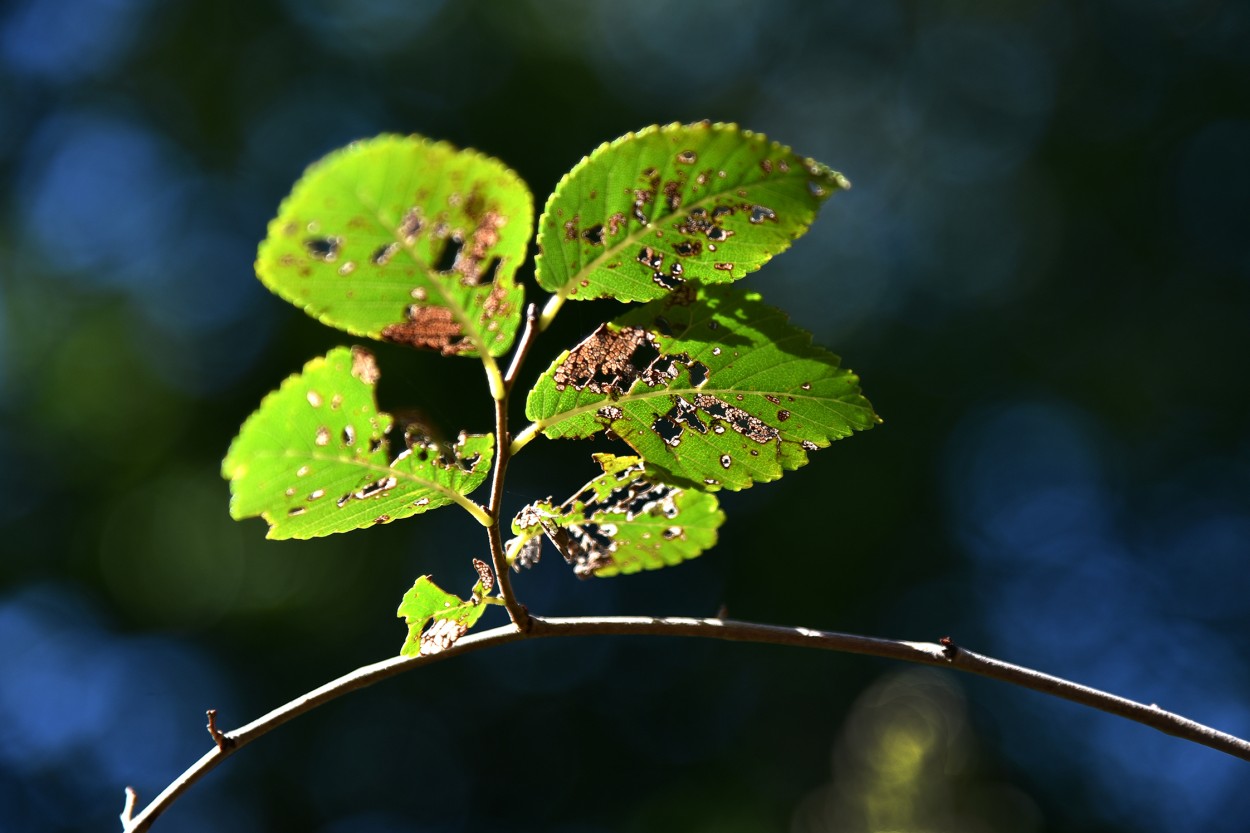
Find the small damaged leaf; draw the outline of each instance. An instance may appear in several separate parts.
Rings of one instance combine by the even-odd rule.
[[[359,347],[334,349],[323,358],[314,359],[268,396],[242,426],[223,463],[222,475],[231,481],[231,516],[237,519],[261,515],[269,524],[268,538],[310,538],[388,522],[451,503],[475,490],[488,476],[493,454],[493,436],[460,434],[454,443],[437,442],[413,424],[395,433],[393,416],[378,411],[373,390],[379,376],[372,354]],[[391,451],[391,434],[399,433],[400,451]]]
[[[673,478],[707,488],[740,489],[773,480],[807,462],[807,453],[879,422],[852,372],[840,367],[839,357],[811,344],[810,335],[788,323],[783,313],[762,303],[757,295],[722,286],[690,287],[637,309],[600,328],[578,346],[559,357],[539,380],[527,399],[526,414],[550,438],[587,438],[604,429],[627,443],[652,466]]]
[[[625,301],[657,299],[692,279],[707,283],[728,283],[754,271],[808,230],[820,206],[833,192],[851,187],[845,176],[764,137],[731,124],[702,123],[646,128],[599,147],[564,177],[549,199],[539,221],[536,277],[541,287],[563,298],[582,300],[610,297]]]
[[[441,589],[427,576],[421,576],[404,596],[396,615],[404,619],[408,627],[408,634],[400,653],[404,656],[428,655],[438,653],[449,648],[479,620],[486,607],[482,596],[477,595],[481,582],[475,587],[474,597],[466,601]]]
[[[714,495],[664,483],[636,457],[618,457],[608,454],[595,454],[595,459],[605,471],[557,508],[548,499],[525,507],[512,524],[513,533],[524,538],[526,548],[544,532],[580,577],[605,577],[670,566],[695,557],[716,543],[716,531],[725,518]]]
[[[257,274],[269,289],[325,323],[358,335],[453,355],[503,354],[510,348],[521,317],[524,290],[513,279],[523,261],[533,222],[532,197],[517,175],[493,158],[415,136],[384,135],[337,150],[309,168],[283,203],[258,253]]]

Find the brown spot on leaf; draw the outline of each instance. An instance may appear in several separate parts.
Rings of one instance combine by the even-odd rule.
[[[553,376],[558,391],[570,385],[578,390],[589,389],[594,392],[605,394],[626,390],[649,369],[650,365],[659,354],[658,346],[653,336],[645,330],[637,327],[626,327],[614,332],[605,323],[571,351],[567,358],[557,367]]]
[[[578,510],[586,520],[575,523],[557,521],[557,516],[529,507],[522,514],[530,513],[528,520],[541,524],[543,531],[570,564],[579,577],[589,577],[599,570],[616,565],[618,524],[642,517],[674,519],[680,514],[676,501],[681,492],[677,487],[653,481],[642,475],[642,465],[637,465],[616,474],[617,486],[605,496],[588,490],[576,495],[559,508],[564,516]],[[683,534],[681,527],[671,526],[662,535],[671,539]]]
[[[738,433],[761,444],[767,443],[778,439],[781,434],[778,430],[742,409],[729,404],[714,396],[706,394],[697,394],[694,398],[694,406],[710,416],[724,421]]]
[[[394,255],[400,248],[399,244],[395,242],[380,245],[370,256],[370,260],[374,265],[383,266],[389,262]]]
[[[665,198],[665,202],[670,212],[676,211],[681,206],[681,182],[674,180],[670,180],[664,184],[663,191]]]
[[[380,334],[383,340],[418,348],[438,350],[442,355],[455,355],[473,348],[465,337],[462,326],[454,320],[450,309],[437,306],[422,306],[413,304],[407,308],[407,321],[386,326]]]
[[[485,207],[485,199],[480,190],[476,185],[464,203],[463,209],[466,215],[470,218],[476,220],[480,217]]]
[[[417,207],[412,207],[404,216],[399,225],[397,230],[398,234],[407,244],[412,245],[416,240],[423,226],[420,211]]]
[[[422,635],[420,642],[420,655],[426,655],[437,654],[451,647],[468,629],[462,622],[455,618],[436,619]]]
[[[362,347],[354,346],[351,350],[352,363],[351,374],[369,386],[375,384],[380,377],[380,373],[377,367],[376,362],[372,354]]]
[[[473,565],[481,583],[487,593],[494,587],[494,575],[490,566],[484,561],[477,559],[473,559]]]
[[[637,261],[654,270],[662,268],[664,258],[662,253],[655,250],[648,246],[643,246],[636,257]]]

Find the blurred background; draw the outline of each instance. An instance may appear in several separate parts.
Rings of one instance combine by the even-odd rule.
[[[725,496],[723,543],[693,563],[656,574],[580,583],[552,552],[516,586],[534,612],[711,615],[724,603],[733,617],[922,640],[948,635],[971,648],[1164,707],[1243,736],[1250,734],[1250,48],[1250,4],[1227,0],[944,0],[659,2],[318,0],[9,0],[0,12],[0,767],[0,831],[114,830],[127,784],[146,802],[208,748],[204,708],[232,728],[356,666],[397,653],[405,632],[392,611],[418,574],[463,591],[483,545],[477,524],[454,509],[319,542],[265,542],[263,522],[232,523],[218,465],[235,431],[265,393],[310,357],[349,340],[266,293],[251,272],[255,248],[279,202],[306,164],[347,141],[385,131],[418,132],[497,155],[528,180],[540,206],[560,175],[601,142],[652,122],[733,120],[842,170],[853,181],[795,248],[746,281],[856,368],[885,425],[834,446],[776,484]],[[846,656],[727,644],[604,639],[517,645],[440,664],[343,699],[250,746],[190,792],[156,826],[163,831],[443,831],[1243,831],[1250,814],[1247,764],[1133,724],[1002,684]],[[383,405],[419,404],[450,429],[489,430],[488,395],[477,364],[379,346]],[[590,444],[537,441],[512,466],[508,508],[574,490],[595,473]],[[570,303],[531,359],[528,378],[619,308]]]

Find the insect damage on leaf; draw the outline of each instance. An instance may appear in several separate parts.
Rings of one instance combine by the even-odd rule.
[[[401,651],[402,656],[431,655],[447,650],[479,620],[486,606],[477,591],[483,587],[480,580],[471,599],[464,600],[441,589],[427,576],[421,576],[404,596],[398,609],[397,616],[404,619],[408,627],[408,634]]]
[[[455,502],[485,481],[493,454],[493,436],[461,433],[453,444],[436,440],[418,423],[409,423],[398,433],[393,415],[377,410],[374,390],[380,374],[372,355],[361,347],[334,349],[324,357],[313,360],[263,401],[259,409],[246,421],[223,463],[223,473],[231,482],[231,514],[238,519],[260,515],[270,524],[270,538],[309,538],[388,522]],[[403,446],[395,448],[400,432]]]
[[[601,146],[566,175],[548,201],[539,222],[537,279],[541,287],[569,299],[615,298],[623,301],[656,299],[694,279],[707,283],[729,283],[755,270],[806,231],[826,197],[851,185],[842,175],[760,135],[733,125],[704,122],[650,127]]]
[[[531,541],[538,541],[539,530],[548,537],[579,577],[607,576],[663,567],[694,557],[716,541],[715,531],[724,518],[713,495],[689,490],[661,481],[639,458],[597,454],[595,458],[605,471],[581,490],[557,508],[548,499],[525,507],[513,522],[513,531]]]
[[[436,306],[422,306],[414,304],[407,307],[405,321],[387,326],[383,329],[381,335],[384,340],[413,347],[436,350],[445,355],[454,355],[472,348],[472,344],[466,340],[463,327],[456,321],[448,308]]]
[[[612,396],[628,391],[637,380],[650,387],[667,384],[677,377],[683,364],[694,373],[706,377],[707,367],[684,354],[670,355],[662,354],[656,336],[641,327],[625,327],[615,330],[604,324],[572,350],[552,373],[557,391],[567,387]]]
[[[514,281],[532,229],[532,200],[523,182],[496,159],[414,136],[382,136],[348,146],[311,166],[282,205],[258,254],[257,273],[270,289],[326,323],[355,334],[452,355],[503,354],[509,348],[520,320],[524,289]]]
[[[604,430],[623,441],[671,480],[711,488],[740,489],[775,479],[807,462],[808,453],[879,422],[860,390],[857,377],[832,354],[811,344],[810,335],[788,323],[782,312],[763,304],[757,295],[729,287],[688,284],[667,297],[638,308],[601,327],[573,350],[556,360],[530,393],[526,412],[548,438],[585,438]]]

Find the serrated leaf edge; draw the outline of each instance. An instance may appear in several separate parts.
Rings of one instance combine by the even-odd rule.
[[[838,190],[850,190],[851,184],[845,176],[810,157],[799,156],[790,147],[769,139],[765,134],[743,128],[735,122],[713,122],[705,121],[690,123],[674,122],[663,125],[652,125],[637,131],[631,131],[609,142],[602,143],[583,158],[561,178],[546,201],[542,214],[537,218],[535,276],[541,275],[543,269],[545,233],[545,221],[556,200],[571,179],[581,171],[597,161],[599,156],[628,142],[657,133],[704,126],[713,131],[733,131],[748,139],[758,139],[776,150],[802,159],[808,176],[824,175],[833,178]],[[559,299],[594,300],[607,297],[623,302],[649,301],[655,299],[605,295],[579,297],[569,293],[591,266],[621,250],[638,245],[651,230],[651,223],[623,236],[621,241],[610,247],[605,246],[602,252],[579,271],[569,276],[568,280],[553,292]],[[708,195],[684,204],[682,209],[689,210],[713,202],[722,192],[709,191]],[[747,270],[747,274],[756,271],[774,257],[789,248],[788,243],[776,252],[768,254],[758,263]],[[753,181],[736,186],[745,187],[758,183]]]
[[[271,400],[276,399],[287,387],[295,384],[305,375],[321,368],[335,350],[348,348],[338,347],[306,362],[300,370],[287,376],[276,388],[267,393],[253,412],[245,419],[227,451],[222,463],[221,476],[230,483],[231,497],[228,511],[233,520],[242,520],[253,517],[261,517],[268,525],[266,538],[272,538],[277,523],[269,509],[256,514],[240,514],[237,509],[238,497],[234,487],[236,477],[246,473],[248,461],[232,461],[236,445],[252,423],[258,419]],[[438,483],[392,468],[398,454],[386,467],[363,462],[350,464],[359,466],[362,471],[371,471],[391,476],[424,486],[445,496],[449,503],[464,504],[472,492],[462,493]],[[271,459],[275,457],[310,460],[320,462],[342,463],[349,462],[334,456],[318,456],[314,453],[294,453],[288,448],[279,453],[264,455]],[[490,466],[496,452],[493,434],[471,435],[461,430],[456,441],[461,443],[469,436],[490,437],[490,458],[478,463]],[[374,392],[373,405],[377,415],[393,420],[392,415],[379,409]],[[416,515],[447,503],[422,508]],[[374,388],[375,382],[364,382],[368,387]]]
[[[303,303],[281,292],[264,277],[261,267],[262,255],[269,240],[281,227],[280,219],[289,203],[295,198],[297,190],[310,174],[333,159],[349,153],[362,153],[368,144],[390,141],[416,139],[424,147],[447,151],[453,154],[469,156],[475,160],[493,163],[520,185],[525,197],[530,223],[533,231],[535,201],[528,185],[515,170],[497,158],[472,148],[462,148],[444,140],[435,140],[420,134],[383,133],[372,137],[356,140],[343,147],[331,151],[308,165],[301,174],[290,191],[282,200],[275,216],[267,225],[265,238],[260,244],[254,264],[254,271],[266,288],[320,323],[351,335],[381,341],[381,331],[372,332],[335,322],[331,314],[315,312],[312,303]],[[439,281],[431,279],[428,283],[433,286],[457,322],[471,338],[476,355],[496,357],[505,353],[511,348],[515,333],[498,344],[493,352],[486,347],[468,310],[455,303]],[[413,254],[413,247],[379,220],[380,227],[394,239],[419,268],[426,268]],[[513,274],[508,277],[509,288],[516,288],[515,274],[525,262],[529,246],[527,242],[520,255]],[[496,286],[501,278],[496,277]]]

